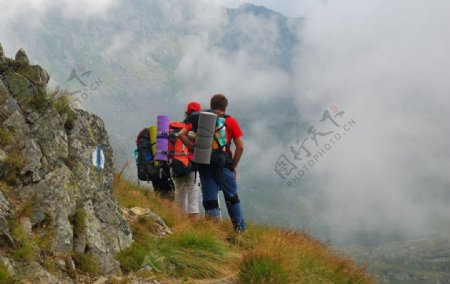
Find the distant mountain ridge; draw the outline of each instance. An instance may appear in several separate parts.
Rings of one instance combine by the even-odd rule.
[[[74,80],[67,82],[72,69],[81,65],[102,81],[102,87],[95,92],[90,92],[85,100],[81,96],[84,92],[77,93],[74,97],[79,99],[84,106],[100,115],[105,119],[107,127],[114,127],[120,135],[111,136],[113,146],[117,151],[117,160],[122,162],[128,158],[127,154],[130,140],[149,118],[149,113],[157,109],[174,117],[179,117],[179,110],[184,108],[179,92],[185,88],[186,82],[181,82],[175,73],[189,40],[198,36],[199,29],[208,31],[208,27],[190,23],[196,13],[195,9],[201,9],[195,1],[171,1],[152,0],[148,1],[119,2],[109,13],[115,17],[80,19],[67,19],[56,11],[47,11],[41,18],[40,25],[37,30],[23,22],[18,23],[14,37],[24,48],[34,46],[30,55],[32,59],[41,63],[54,77],[55,83],[73,91],[82,90],[81,86]],[[224,23],[216,33],[208,32],[209,42],[212,48],[231,57],[245,49],[251,50],[250,59],[256,61],[263,59],[275,68],[289,72],[294,49],[299,40],[296,34],[298,26],[303,22],[299,19],[291,19],[264,7],[250,4],[245,4],[237,9],[222,9],[221,16],[218,21]],[[268,46],[261,46],[252,39],[242,21],[246,22],[267,24],[257,28],[262,32],[275,38],[267,40]],[[125,113],[134,113],[124,121],[121,117]]]
[[[399,242],[393,242],[373,247],[353,246],[342,247],[337,249],[350,256],[361,265],[368,267],[368,271],[375,275],[379,283],[450,283],[450,233],[433,236],[425,239]]]

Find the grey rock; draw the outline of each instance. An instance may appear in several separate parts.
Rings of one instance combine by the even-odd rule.
[[[73,231],[69,219],[75,210],[75,201],[70,197],[72,196],[76,199],[77,193],[71,181],[72,176],[70,170],[65,166],[63,166],[48,174],[45,179],[36,184],[29,185],[20,189],[18,191],[22,198],[26,200],[32,200],[36,207],[45,209],[50,219],[54,233],[53,250],[58,253],[66,253],[72,251],[72,245]]]
[[[74,122],[74,126],[69,135],[69,160],[74,161],[71,169],[75,177],[75,183],[82,191],[82,195],[86,201],[83,206],[88,217],[88,221],[91,225],[87,227],[87,241],[90,248],[94,247],[99,248],[92,252],[95,257],[104,253],[105,247],[100,238],[107,239],[107,253],[106,259],[110,259],[110,256],[129,246],[132,240],[131,229],[122,214],[112,193],[113,163],[113,154],[104,125],[102,120],[96,116],[81,110],[76,110],[77,117]],[[103,170],[99,170],[95,168],[92,162],[92,154],[100,143],[105,157],[105,166]],[[108,265],[104,264],[104,270],[107,270]]]
[[[1,148],[0,150],[0,162],[2,162],[7,161],[5,160],[9,157],[8,156]]]
[[[108,279],[107,278],[102,276],[103,277],[98,278],[95,282],[92,283],[94,284],[103,284],[107,283]]]
[[[0,72],[2,72],[6,69],[8,68],[7,59],[4,54],[3,48],[0,43]]]
[[[146,265],[144,266],[137,271],[137,273],[139,273],[152,272],[153,270],[153,269],[150,265]]]
[[[73,239],[74,244],[74,248],[73,249],[75,253],[81,254],[85,253],[86,249],[87,240],[86,238],[86,234],[84,233],[78,236]]]
[[[29,262],[31,263],[26,263],[26,264],[21,270],[22,274],[25,275],[26,279],[30,281],[34,284],[58,284],[69,283],[66,281],[58,278],[47,271],[38,263],[36,262]]]
[[[108,136],[103,122],[99,117],[82,110],[78,109],[76,111],[76,118],[73,124],[73,127],[69,134],[69,159],[72,160],[78,157],[79,165],[77,167],[83,171],[74,170],[81,175],[77,178],[84,179],[89,179],[88,172],[92,178],[99,178],[101,179],[100,183],[104,185],[103,188],[107,188],[111,191],[112,190],[113,166],[113,151],[110,145]],[[92,162],[92,154],[97,148],[99,144],[101,147],[105,158],[104,169],[100,172],[95,168]],[[90,171],[85,170],[90,168]]]
[[[113,283],[122,283],[124,282],[122,277],[114,275],[110,277],[110,281]]]
[[[5,197],[3,193],[4,188],[0,188],[0,245],[7,244],[12,245],[10,244],[14,244],[14,241],[11,235],[11,233],[9,228],[9,224],[8,220],[11,218],[12,214],[11,206],[9,202]]]
[[[13,130],[15,135],[20,139],[18,140],[24,140],[25,136],[30,132],[30,130],[22,114],[17,110],[9,117],[3,122],[3,127],[6,127]]]
[[[109,232],[112,234],[105,234],[103,227],[99,219],[96,217],[92,201],[89,200],[85,203],[83,208],[86,215],[86,236],[87,244],[93,257],[102,270],[103,274],[110,274],[115,272],[120,271],[120,265],[114,258],[114,250],[111,249],[110,245],[110,241],[114,241],[109,237],[114,236],[114,232]]]
[[[7,88],[5,84],[1,78],[0,76],[0,105],[4,103],[7,99],[11,97],[10,93],[9,95],[9,90]]]
[[[26,116],[27,121],[33,124],[34,123],[39,119],[40,115],[37,113],[35,112],[30,113],[27,117]]]
[[[41,180],[40,171],[42,167],[41,160],[43,155],[37,142],[35,139],[29,137],[29,138],[24,140],[24,148],[22,151],[22,157],[26,160],[26,164],[21,170],[22,175],[29,172],[32,173],[32,182],[37,182]]]
[[[64,126],[61,118],[54,108],[48,108],[44,114],[33,124],[32,130],[33,134],[39,142],[42,153],[46,158],[52,169],[63,164],[65,159],[68,157],[68,139],[64,129]]]
[[[17,111],[20,111],[20,108],[16,100],[12,98],[7,98],[0,106],[0,117],[5,117],[5,118]]]
[[[66,262],[62,259],[57,259],[56,262],[60,267],[61,269],[65,269],[66,267]]]
[[[37,225],[46,220],[46,215],[43,209],[36,207],[38,206],[33,206],[32,211],[32,215],[30,220],[33,227]]]
[[[15,61],[20,62],[25,64],[29,64],[29,61],[28,56],[27,56],[25,51],[21,48],[20,48],[18,52],[17,52],[15,57]]]
[[[0,213],[7,214],[8,217],[11,213],[11,209],[9,201],[6,199],[3,193],[4,188],[0,187]]]
[[[37,89],[27,78],[20,74],[7,70],[3,76],[6,83],[11,94],[15,98],[20,102],[24,102],[31,97],[37,93]]]
[[[22,228],[23,232],[29,235],[31,235],[32,229],[32,225],[30,219],[26,217],[24,217],[20,219],[20,224]]]
[[[141,216],[149,218],[153,223],[153,231],[156,235],[161,237],[171,235],[172,231],[162,219],[161,217],[156,214],[150,209],[148,208],[134,207],[130,209],[124,209],[126,213],[124,214],[126,215],[129,222],[133,223],[137,221],[138,217],[142,217]]]
[[[67,266],[70,271],[75,271],[76,267],[74,262],[72,258],[69,257],[67,261]]]
[[[4,51],[2,46],[0,42],[0,60],[4,59]]]

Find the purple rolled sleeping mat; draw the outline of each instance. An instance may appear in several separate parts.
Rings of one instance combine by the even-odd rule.
[[[167,115],[159,115],[157,118],[157,129],[156,150],[156,154],[155,159],[159,161],[168,161],[168,147],[169,129],[170,117]]]

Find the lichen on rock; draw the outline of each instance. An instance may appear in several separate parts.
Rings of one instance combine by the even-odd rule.
[[[58,112],[50,99],[41,93],[46,89],[49,77],[46,71],[37,65],[29,65],[29,60],[24,50],[19,50],[14,60],[3,59],[3,53],[0,44],[0,62],[6,62],[0,71],[0,127],[13,134],[15,143],[0,145],[1,156],[8,160],[10,154],[19,155],[24,164],[17,170],[15,178],[10,190],[17,204],[33,204],[25,223],[33,235],[38,228],[46,228],[52,235],[51,250],[55,255],[86,254],[97,263],[101,274],[120,273],[120,265],[115,259],[116,254],[132,244],[131,230],[113,195],[113,151],[103,122],[99,117],[82,110],[69,109],[72,113],[71,128],[66,128],[67,113]],[[0,238],[12,241],[7,222],[17,214],[9,205],[9,201],[0,193]],[[25,269],[18,265],[19,272],[27,273],[28,268],[45,278],[50,277],[41,266],[29,264]],[[93,163],[92,155],[96,151],[101,151],[104,158],[104,165],[100,168]],[[39,109],[33,104],[40,104]]]

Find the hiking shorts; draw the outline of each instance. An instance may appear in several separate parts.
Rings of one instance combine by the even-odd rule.
[[[175,200],[179,205],[183,212],[187,214],[193,214],[200,213],[199,206],[200,181],[199,175],[192,172],[187,175],[183,177],[174,178],[175,186]]]

